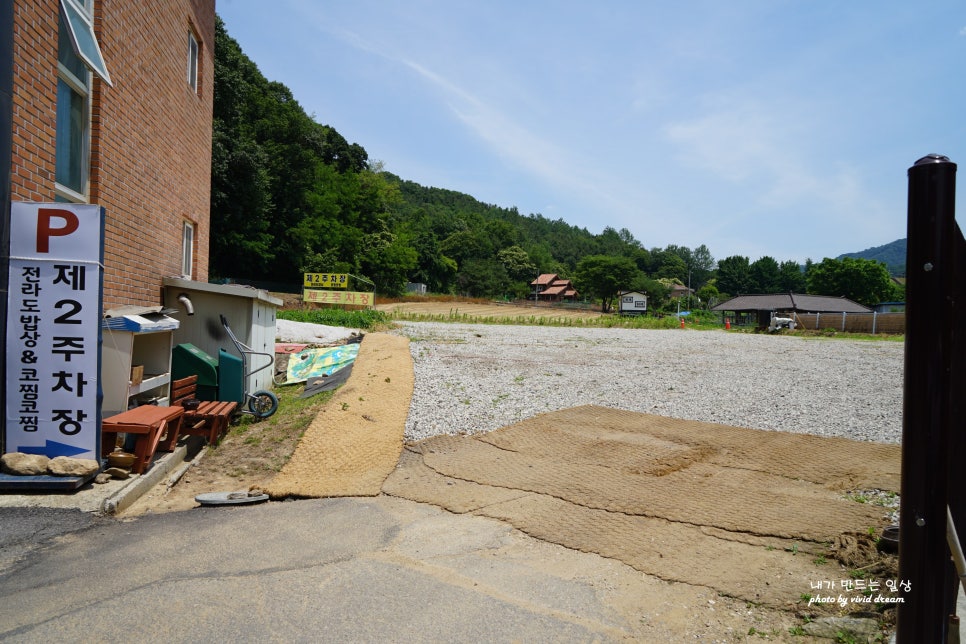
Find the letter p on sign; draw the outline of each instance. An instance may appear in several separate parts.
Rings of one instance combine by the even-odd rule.
[[[50,238],[56,236],[67,236],[78,230],[79,220],[76,214],[70,210],[53,208],[39,208],[37,220],[36,253],[50,253]]]

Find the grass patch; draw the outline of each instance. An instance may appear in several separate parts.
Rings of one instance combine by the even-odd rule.
[[[335,308],[318,308],[316,309],[297,309],[279,310],[276,316],[280,319],[330,326],[336,326],[373,331],[382,330],[390,326],[390,319],[384,312],[371,309],[346,310]]]
[[[719,314],[695,309],[681,319],[674,312],[643,315],[621,315],[613,313],[578,316],[570,315],[566,306],[556,309],[543,306],[531,308],[534,312],[500,315],[471,313],[459,307],[476,304],[484,305],[503,304],[484,298],[471,298],[437,295],[414,296],[409,295],[403,298],[380,298],[379,304],[381,308],[396,303],[433,303],[447,307],[437,313],[414,312],[403,308],[390,308],[386,310],[364,309],[316,308],[288,297],[286,306],[278,311],[278,319],[358,329],[374,332],[390,330],[395,322],[420,322],[584,328],[679,329],[683,318],[685,330],[724,330],[724,323]],[[880,334],[841,332],[830,329],[818,330],[788,329],[775,333],[800,337],[878,341],[905,341],[902,334]],[[735,327],[730,330],[734,333],[756,333],[753,327]]]
[[[893,334],[879,333],[875,334],[867,333],[849,332],[822,330],[817,331],[813,330],[803,330],[797,329],[793,331],[783,330],[781,333],[785,335],[792,335],[809,339],[835,339],[882,342],[883,341],[904,342],[905,338],[905,334]]]
[[[394,309],[385,315],[393,321],[450,323],[496,325],[513,325],[559,327],[596,328],[663,329],[680,329],[680,320],[675,316],[660,317],[640,316],[622,316],[610,314],[593,317],[581,317],[526,314],[498,316],[488,315],[477,315],[461,311],[457,305],[443,313],[416,313],[400,309]],[[705,329],[724,328],[721,324],[705,322],[689,323],[686,318],[686,328]]]
[[[299,398],[305,387],[299,385],[285,385],[274,388],[279,400],[279,410],[269,418],[260,420],[249,414],[244,414],[233,423],[228,434],[211,452],[207,459],[209,465],[220,465],[229,473],[241,463],[245,463],[242,470],[248,474],[269,474],[279,471],[290,458],[305,431],[333,396],[333,391],[322,392],[307,398]],[[253,448],[257,448],[257,458],[252,458]]]

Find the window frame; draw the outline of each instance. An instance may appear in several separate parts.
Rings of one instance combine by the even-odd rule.
[[[187,71],[187,81],[188,85],[194,93],[198,93],[199,89],[199,67],[201,52],[200,42],[192,29],[188,29],[188,48]]]
[[[181,274],[184,279],[191,280],[193,275],[194,255],[194,250],[196,227],[194,223],[188,220],[183,220],[182,235],[182,245]]]
[[[85,64],[94,73],[110,86],[113,86],[93,28],[93,0],[59,0],[60,10],[67,27],[68,36],[75,53]]]
[[[60,99],[60,83],[64,84],[72,94],[76,94],[83,102],[83,113],[81,117],[81,140],[80,149],[75,151],[80,157],[80,191],[58,181],[57,162],[65,151],[65,144],[69,147],[69,143],[62,140],[59,128],[55,135],[55,197],[59,202],[88,203],[90,190],[90,155],[92,130],[91,117],[92,110],[91,99],[92,72],[86,61],[77,54],[76,46],[72,39],[71,28],[67,17],[64,12],[62,0],[57,29],[66,29],[67,40],[72,50],[65,55],[73,54],[78,62],[78,71],[82,70],[84,78],[79,78],[63,61],[65,54],[58,49],[57,77],[58,81],[58,98],[56,106],[56,120],[58,124],[63,115],[62,110],[71,109],[71,105],[62,105]]]

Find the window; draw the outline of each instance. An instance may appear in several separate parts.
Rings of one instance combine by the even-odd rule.
[[[55,167],[56,192],[58,200],[73,202],[87,202],[90,128],[89,106],[90,102],[90,72],[84,61],[78,56],[71,41],[69,24],[62,8],[58,36],[58,72],[56,120]]]
[[[93,30],[93,0],[59,0],[58,57],[58,72],[56,120],[55,162],[56,200],[68,202],[87,202],[89,192],[89,164],[91,125],[90,121],[91,71],[109,85],[111,81]]]
[[[92,0],[60,0],[62,23],[62,31],[66,31],[74,53],[95,73],[110,86],[110,78],[93,30],[93,13]]]
[[[199,44],[193,33],[189,31],[188,40],[187,82],[193,91],[197,92],[198,88],[198,70]]]
[[[183,225],[183,234],[182,265],[181,271],[183,279],[192,279],[194,236],[195,228],[193,223],[185,221]]]

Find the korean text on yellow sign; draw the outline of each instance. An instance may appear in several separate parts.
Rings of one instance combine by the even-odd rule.
[[[321,273],[305,273],[303,286],[307,288],[336,288],[343,289],[347,288],[349,274]]]
[[[303,302],[310,302],[332,304],[340,304],[360,306],[374,306],[374,293],[368,292],[340,291],[330,291],[307,289],[303,289]]]

